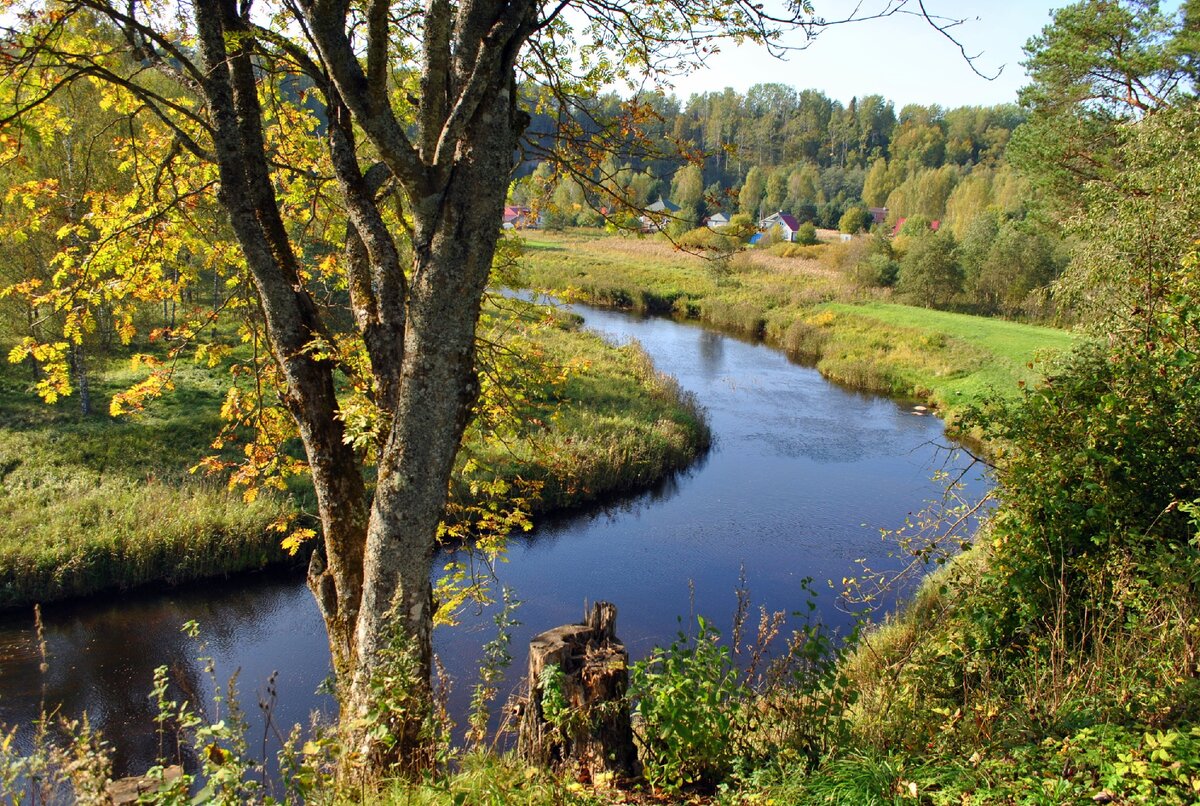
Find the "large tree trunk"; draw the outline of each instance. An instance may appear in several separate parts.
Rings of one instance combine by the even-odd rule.
[[[378,70],[387,21],[386,4],[371,5],[372,40],[365,77],[345,33],[345,9],[306,4],[305,13],[332,80],[324,86],[330,112],[330,152],[349,218],[347,257],[352,311],[371,358],[379,408],[392,419],[380,453],[376,487],[368,518],[364,483],[357,457],[344,441],[330,360],[315,359],[308,347],[324,334],[319,312],[302,285],[300,266],[280,216],[266,160],[249,25],[232,0],[195,5],[206,74],[204,86],[221,180],[220,194],[257,287],[271,347],[285,382],[283,401],[296,420],[314,481],[325,551],[313,555],[308,578],[328,630],[351,763],[368,775],[387,766],[421,767],[427,764],[433,606],[430,573],[455,455],[479,392],[475,369],[475,331],[495,249],[517,139],[529,119],[516,111],[512,63],[531,7],[484,0],[471,6],[454,47],[444,38],[428,72],[443,74],[428,87],[463,86],[464,102],[452,106],[427,95],[425,109],[427,134],[420,151],[403,148],[404,133],[386,105],[387,72]],[[362,125],[411,203],[413,262],[410,284],[397,263],[398,250],[378,211],[378,174],[359,170],[350,116]],[[436,1],[428,33],[447,34],[450,5]],[[480,83],[470,61],[476,54],[487,63]]]
[[[221,180],[219,195],[252,275],[261,304],[271,350],[286,384],[281,399],[296,421],[312,475],[325,546],[325,553],[314,555],[308,576],[327,628],[335,673],[344,680],[354,667],[354,630],[361,598],[363,537],[367,522],[365,488],[358,459],[345,441],[330,361],[314,358],[309,349],[314,339],[324,335],[318,311],[300,279],[299,264],[281,218],[267,162],[255,72],[244,22],[232,0],[216,0],[195,5],[200,45],[206,68],[203,90],[213,124],[213,139]]]
[[[482,298],[491,268],[503,209],[505,185],[494,180],[510,173],[518,132],[511,92],[500,93],[485,107],[461,144],[456,168],[440,193],[422,200],[414,211],[414,268],[404,336],[404,359],[391,431],[383,452],[365,549],[363,598],[357,626],[357,666],[347,697],[353,715],[362,719],[375,707],[371,682],[391,641],[405,643],[417,665],[413,683],[426,703],[432,662],[431,634],[433,610],[430,576],[437,535],[457,450],[479,391],[475,368],[475,336]],[[411,753],[422,744],[418,724],[411,722],[394,734],[401,740],[384,762],[419,766],[421,759]],[[359,744],[360,757],[378,764],[381,749],[363,731]]]

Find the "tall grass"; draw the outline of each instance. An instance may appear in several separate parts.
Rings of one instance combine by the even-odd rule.
[[[685,466],[708,447],[711,436],[703,414],[693,396],[681,390],[674,379],[657,371],[643,349],[635,343],[614,347],[596,335],[579,329],[576,322],[563,320],[555,327],[537,331],[538,361],[549,367],[575,366],[563,379],[542,391],[540,427],[529,429],[524,439],[471,443],[470,452],[498,478],[531,480],[540,483],[540,492],[532,503],[535,512],[574,507],[603,496],[640,489]]]
[[[185,469],[205,455],[218,424],[219,376],[187,365],[177,372],[178,393],[138,421],[114,420],[104,413],[81,416],[72,397],[50,407],[39,402],[27,390],[22,368],[5,367],[0,372],[0,551],[0,608],[73,597],[160,581],[177,582],[260,567],[285,557],[268,525],[291,511],[283,497],[266,494],[249,504],[217,482],[190,476]],[[106,397],[128,380],[124,363],[94,373],[93,392],[99,412],[106,410]]]
[[[173,583],[232,573],[289,560],[271,524],[312,508],[311,484],[295,483],[287,494],[264,490],[250,503],[219,480],[190,475],[186,470],[212,451],[209,444],[220,428],[219,411],[228,380],[225,371],[181,363],[175,374],[176,389],[135,419],[113,419],[106,414],[108,396],[135,380],[126,362],[116,360],[95,372],[92,385],[98,413],[83,417],[70,397],[50,407],[32,397],[27,367],[0,367],[0,609],[161,582]],[[531,331],[532,352],[551,367],[578,367],[539,392],[540,427],[523,429],[532,437],[469,446],[494,477],[515,484],[518,479],[541,481],[541,493],[529,502],[536,511],[574,506],[607,494],[641,488],[684,466],[709,444],[703,415],[671,379],[658,374],[638,346],[613,347],[565,322]],[[459,484],[458,498],[469,499],[472,491]]]

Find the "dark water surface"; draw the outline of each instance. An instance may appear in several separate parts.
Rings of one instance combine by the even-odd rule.
[[[789,611],[804,606],[803,578],[815,578],[821,618],[846,628],[852,621],[825,582],[855,574],[861,557],[878,567],[893,562],[878,530],[896,528],[942,491],[931,475],[941,468],[965,466],[963,458],[947,455],[942,423],[897,402],[841,389],[773,349],[668,319],[642,319],[590,308],[577,308],[589,326],[617,341],[638,339],[662,372],[670,373],[706,407],[715,437],[713,450],[694,467],[647,492],[585,513],[546,521],[529,535],[513,540],[499,579],[522,601],[513,640],[516,670],[523,668],[526,643],[537,632],[581,618],[585,602],[608,599],[619,607],[618,632],[636,658],[672,639],[693,608],[727,631],[736,603],[734,591],[743,566],[754,604]],[[158,754],[149,693],[154,667],[165,664],[201,700],[213,689],[197,655],[212,657],[221,684],[236,670],[253,737],[261,737],[263,725],[257,704],[271,673],[278,670],[275,721],[284,726],[307,721],[312,710],[333,711],[330,697],[314,693],[330,671],[323,627],[303,580],[291,575],[266,574],[150,595],[139,594],[48,609],[44,615],[49,671],[41,674],[30,615],[0,620],[0,724],[29,725],[44,704],[74,717],[85,711],[117,749],[117,774],[144,770]],[[482,644],[496,635],[491,612],[467,614],[461,626],[436,635],[436,648],[453,681],[451,708],[461,715],[474,682]],[[206,648],[203,652],[179,628],[188,620],[198,621]],[[979,493],[987,482],[975,475],[968,483]]]

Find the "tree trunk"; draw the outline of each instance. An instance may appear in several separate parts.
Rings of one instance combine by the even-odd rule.
[[[333,666],[339,679],[346,679],[354,665],[354,629],[361,599],[363,538],[367,523],[365,487],[358,458],[345,441],[330,361],[314,357],[309,347],[325,333],[318,310],[301,281],[300,266],[280,214],[266,156],[256,74],[246,24],[230,0],[195,5],[199,44],[206,68],[203,90],[213,125],[213,140],[220,176],[219,196],[252,276],[261,305],[269,344],[285,385],[280,398],[296,422],[312,475],[324,540],[324,551],[314,553],[309,570],[309,581],[328,631]]]
[[[31,305],[27,307],[27,322],[29,335],[36,338],[37,334],[37,322],[36,309]],[[41,380],[42,374],[37,360],[31,354],[26,358],[26,362],[29,366],[32,374],[32,379],[36,382]]]
[[[593,777],[604,772],[631,779],[639,773],[626,694],[628,687],[628,653],[615,635],[616,607],[608,602],[598,602],[582,624],[561,626],[538,635],[529,643],[528,692],[519,727],[518,752],[526,760],[540,766],[575,765],[577,771]]]
[[[71,346],[71,367],[79,397],[81,415],[87,416],[91,414],[90,385],[85,351],[82,342]]]
[[[344,441],[330,360],[314,358],[311,344],[327,335],[314,301],[304,289],[300,264],[281,217],[265,153],[250,26],[233,0],[216,0],[194,6],[206,69],[204,87],[220,174],[220,194],[256,286],[271,348],[284,380],[283,401],[296,421],[308,458],[322,523],[324,551],[313,554],[308,579],[328,631],[349,755],[345,774],[369,776],[386,767],[420,768],[428,765],[433,604],[430,576],[438,529],[459,444],[479,392],[475,368],[475,331],[494,254],[517,139],[529,118],[516,112],[515,45],[503,46],[533,7],[517,15],[509,4],[481,3],[463,13],[492,72],[486,85],[473,80],[470,48],[453,49],[447,40],[441,55],[466,60],[462,70],[441,82],[470,85],[470,102],[454,106],[421,153],[398,146],[404,132],[386,110],[386,70],[374,84],[379,93],[364,93],[359,62],[346,37],[344,7],[306,6],[311,32],[336,83],[327,85],[331,153],[353,232],[347,244],[353,313],[370,354],[380,394],[376,402],[391,421],[379,456],[377,480],[368,518],[365,487],[358,459]],[[374,141],[411,203],[413,263],[408,289],[379,214],[376,187],[358,168],[352,141],[353,127],[342,125],[342,114],[353,114]],[[370,25],[386,34],[386,4],[376,4]],[[450,4],[439,4],[439,19],[448,19]],[[380,64],[370,51],[367,67]]]
[[[381,457],[364,558],[363,598],[356,631],[356,669],[347,700],[359,724],[373,710],[371,678],[389,657],[387,642],[400,640],[410,648],[416,662],[413,685],[420,688],[426,704],[432,663],[431,637],[433,606],[430,578],[438,525],[442,516],[458,446],[479,392],[475,368],[475,336],[482,298],[491,269],[504,203],[505,186],[494,178],[510,174],[518,131],[510,93],[498,93],[463,139],[454,172],[441,193],[428,197],[414,209],[414,268],[404,332],[404,358],[391,431]],[[420,764],[420,723],[409,722],[386,762],[412,768]],[[364,729],[356,741],[359,757],[378,765],[381,748]]]

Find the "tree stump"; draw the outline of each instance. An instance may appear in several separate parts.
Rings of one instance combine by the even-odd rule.
[[[112,806],[128,806],[142,801],[143,796],[163,793],[171,788],[184,774],[183,768],[177,764],[164,768],[161,779],[147,776],[132,776],[111,781],[106,786],[106,793]]]
[[[537,635],[530,643],[528,673],[528,694],[521,716],[518,737],[518,753],[529,762],[542,766],[575,765],[579,772],[592,778],[603,772],[630,779],[639,773],[626,693],[628,686],[628,653],[615,635],[616,606],[607,602],[597,602],[582,624],[564,625]]]

